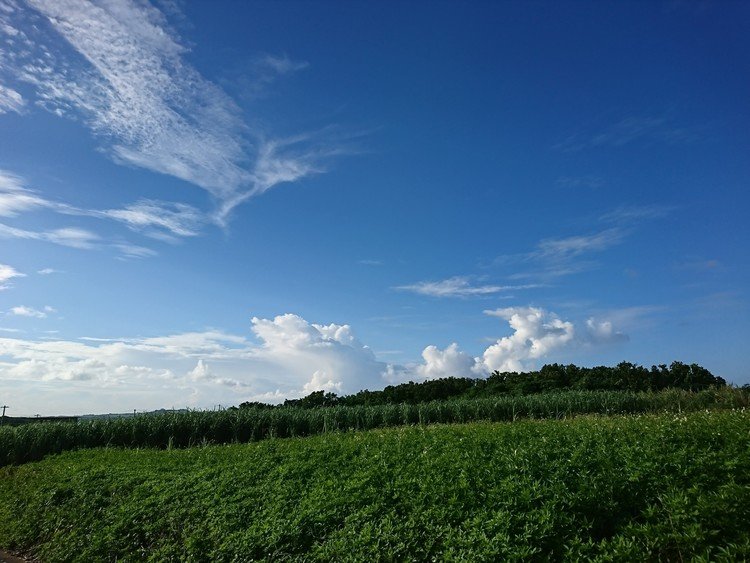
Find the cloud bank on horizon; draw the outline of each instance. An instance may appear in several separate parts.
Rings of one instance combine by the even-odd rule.
[[[58,404],[66,404],[67,414],[93,410],[91,399],[95,397],[98,412],[161,408],[167,405],[195,407],[203,394],[215,397],[218,403],[229,405],[249,400],[277,403],[286,398],[299,397],[320,389],[347,395],[365,389],[378,389],[388,384],[448,377],[485,377],[493,371],[521,371],[539,367],[540,359],[580,346],[618,342],[627,336],[613,330],[611,323],[589,319],[581,327],[562,320],[553,313],[536,307],[511,307],[484,312],[488,315],[506,320],[513,332],[490,345],[481,357],[472,357],[460,350],[456,342],[443,349],[430,345],[423,350],[421,363],[398,365],[379,360],[374,352],[355,337],[349,325],[310,323],[298,315],[286,314],[270,319],[253,318],[251,329],[259,344],[242,337],[216,330],[137,339],[82,338],[77,341],[50,339],[39,341],[0,337],[0,380],[13,385],[22,404],[54,399]],[[22,306],[7,313],[42,319],[55,310],[48,306],[42,311]]]

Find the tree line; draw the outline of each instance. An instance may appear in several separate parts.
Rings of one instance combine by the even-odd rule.
[[[539,371],[523,372],[494,372],[486,378],[470,378],[450,377],[388,386],[378,391],[363,390],[355,394],[340,396],[332,392],[316,391],[300,399],[287,399],[281,406],[305,409],[336,406],[369,406],[391,404],[418,404],[431,401],[455,398],[480,398],[504,395],[529,395],[546,392],[576,390],[635,391],[656,391],[671,388],[693,391],[726,386],[726,381],[699,365],[675,361],[668,366],[664,364],[647,368],[624,361],[614,367],[602,366],[588,368],[572,365],[552,364],[544,365]],[[253,408],[270,409],[278,406],[259,402],[243,402],[239,408]]]

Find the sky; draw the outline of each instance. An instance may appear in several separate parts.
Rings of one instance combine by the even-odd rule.
[[[215,408],[254,400],[276,403],[321,389],[341,394],[445,376],[486,377],[490,372],[532,370],[553,362],[583,365],[697,363],[737,385],[748,383],[750,200],[750,4],[743,2],[404,2],[87,0],[0,0],[0,399],[12,416],[101,413],[164,408]]]

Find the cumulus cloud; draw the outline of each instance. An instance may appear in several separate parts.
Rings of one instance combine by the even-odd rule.
[[[485,314],[505,319],[514,332],[510,335],[500,339],[485,350],[482,359],[484,367],[487,371],[522,371],[536,368],[539,360],[558,352],[596,345],[612,344],[627,341],[628,336],[616,328],[616,322],[608,319],[598,319],[591,317],[577,327],[574,322],[563,320],[555,313],[538,307],[513,307],[485,311]]]
[[[422,353],[424,363],[415,367],[414,372],[419,376],[425,379],[434,379],[448,377],[474,377],[483,375],[486,371],[481,360],[460,351],[457,343],[452,343],[443,350],[433,345],[426,347]]]
[[[254,400],[277,402],[319,390],[348,394],[364,389],[378,389],[389,383],[445,377],[482,377],[494,370],[521,370],[534,368],[537,361],[570,347],[615,341],[623,336],[608,321],[591,319],[578,330],[569,322],[548,311],[532,307],[515,307],[486,312],[508,322],[513,333],[490,345],[480,357],[472,357],[453,343],[443,349],[429,345],[422,351],[422,363],[396,365],[380,361],[369,347],[360,342],[347,324],[314,324],[295,314],[280,315],[270,319],[252,318],[250,330],[257,340],[213,330],[144,338],[82,338],[78,340],[0,338],[0,393],[12,390],[21,408],[38,411],[38,404],[48,405],[49,412],[83,413],[94,409],[116,411],[154,409],[172,405],[200,407]],[[43,318],[52,308],[41,311],[19,306],[22,315]]]
[[[18,271],[10,265],[2,264],[0,262],[0,290],[8,289],[11,285],[9,281],[15,278],[22,277],[26,275]]]
[[[505,319],[514,331],[512,335],[502,338],[486,349],[483,355],[483,362],[488,370],[509,371],[522,371],[530,360],[535,360],[563,347],[572,342],[575,336],[575,331],[573,323],[559,319],[555,314],[536,307],[512,307],[488,311],[484,313]]]
[[[62,405],[61,400],[67,401],[67,412],[87,412],[95,404],[104,409],[159,408],[178,400],[181,405],[202,406],[219,403],[236,404],[245,400],[265,400],[298,397],[318,389],[343,393],[384,386],[387,365],[377,360],[371,350],[356,339],[348,325],[310,323],[296,315],[286,314],[270,319],[252,318],[251,330],[259,342],[218,331],[193,332],[159,337],[129,339],[86,339],[81,341],[47,340],[37,341],[0,337],[0,389],[34,388],[39,391],[32,404]],[[24,307],[20,314],[42,317],[46,312]],[[139,405],[123,404],[125,400],[131,401],[136,394]],[[73,381],[85,386],[66,387],[67,382]]]

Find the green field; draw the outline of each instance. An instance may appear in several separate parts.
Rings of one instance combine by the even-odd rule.
[[[460,423],[479,421],[511,421],[524,418],[563,418],[583,414],[640,414],[652,412],[684,412],[708,409],[730,409],[750,406],[750,394],[740,389],[726,387],[695,392],[672,389],[654,392],[596,391],[562,391],[521,396],[509,395],[468,399],[454,399],[416,404],[388,404],[369,406],[341,406],[307,409],[288,407],[269,409],[255,408],[139,416],[126,418],[90,420],[73,423],[42,423],[0,428],[0,466],[40,460],[47,455],[75,449],[100,447],[155,448],[180,448],[209,444],[243,443],[274,437],[299,437],[339,431],[365,430],[415,424]]]
[[[0,547],[34,554],[43,561],[156,560],[235,561],[250,560],[431,560],[464,561],[537,560],[741,560],[750,558],[750,411],[740,409],[626,416],[584,416],[568,419],[403,427],[362,432],[340,432],[306,438],[268,439],[257,443],[161,450],[94,449],[70,452],[33,463],[0,469]]]

